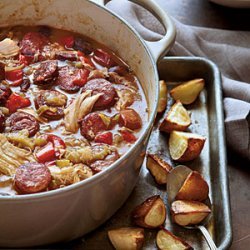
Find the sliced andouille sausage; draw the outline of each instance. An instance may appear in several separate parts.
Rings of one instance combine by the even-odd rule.
[[[49,40],[48,37],[38,32],[29,32],[25,34],[23,38],[19,43],[21,54],[25,56],[27,60],[31,63],[35,61],[41,60],[44,58],[41,53],[44,47],[45,46],[49,44]]]
[[[0,133],[4,132],[5,128],[5,120],[6,120],[5,116],[0,109]]]
[[[105,109],[112,106],[115,102],[116,93],[115,89],[110,82],[104,79],[100,78],[96,78],[89,81],[84,85],[83,90],[83,91],[87,90],[91,90],[93,91],[92,94],[98,94],[100,93],[104,95],[100,96],[94,106],[97,109]]]
[[[74,41],[74,45],[73,46],[74,50],[77,50],[82,52],[87,55],[91,54],[93,50],[93,48],[90,43],[86,41],[82,38],[80,37],[76,37]]]
[[[112,149],[114,150],[107,156],[106,157],[104,160],[99,160],[92,163],[91,164],[90,166],[92,170],[94,173],[98,173],[106,169],[107,168],[118,159],[119,159],[120,156],[116,149]]]
[[[115,65],[115,64],[114,60],[113,60],[111,55],[107,52],[101,49],[96,49],[94,52],[93,58],[96,62],[102,66],[109,68]]]
[[[9,86],[3,83],[0,83],[0,105],[5,105],[5,104],[12,92]]]
[[[20,86],[20,91],[23,92],[27,92],[31,84],[30,80],[28,80],[30,79],[25,77],[22,82]]]
[[[133,130],[140,129],[142,126],[142,121],[140,116],[135,110],[131,109],[128,109],[120,111],[120,121],[119,121],[121,126],[125,126],[125,127],[130,129]]]
[[[38,32],[29,32],[27,33],[26,33],[20,43],[20,46],[21,52],[23,55],[34,56],[34,55],[42,50],[44,46],[48,44],[49,42],[49,41],[48,37]]]
[[[87,82],[87,78],[89,74],[89,71],[85,69],[78,69],[74,67],[68,66],[63,66],[59,71],[59,75],[56,81],[56,84],[59,85],[59,88],[66,91],[71,92],[76,92]]]
[[[12,114],[6,121],[6,126],[8,126],[9,127],[11,132],[19,131],[25,129],[27,129],[30,137],[34,135],[39,131],[39,127],[40,127],[38,122],[35,118],[35,117],[30,114],[23,112],[19,111]]]
[[[108,129],[108,127],[104,122],[101,117],[98,113],[91,113],[84,117],[80,123],[80,130],[82,135],[86,138],[90,140],[93,140],[98,133],[99,132],[104,131]]]
[[[78,55],[76,51],[57,51],[55,54],[55,58],[62,61],[68,60],[69,61],[77,61],[78,59]]]
[[[38,114],[50,120],[56,120],[62,118],[64,115],[64,107],[66,106],[67,100],[67,96],[60,92],[55,90],[41,90],[36,96],[35,101],[35,105],[37,109],[42,113]]]
[[[18,192],[24,194],[29,194],[44,191],[47,189],[51,181],[51,174],[49,169],[44,164],[33,162],[29,163],[26,163],[17,168],[14,179],[15,187],[16,187]]]
[[[37,68],[34,72],[34,76],[33,80],[34,84],[40,85],[44,85],[51,84],[52,80],[56,77],[58,76],[58,64],[56,60],[50,60],[42,62],[41,61],[39,68]]]

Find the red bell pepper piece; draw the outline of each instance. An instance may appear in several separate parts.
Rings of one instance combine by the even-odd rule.
[[[52,142],[48,142],[47,144],[36,152],[36,157],[38,161],[39,162],[43,163],[53,161],[56,159],[55,150]]]
[[[108,68],[115,65],[115,63],[111,57],[111,55],[101,49],[97,49],[94,51],[94,55],[93,57],[96,62],[105,67],[109,67]]]
[[[6,103],[6,107],[8,108],[11,113],[16,112],[18,108],[23,108],[27,107],[31,105],[31,103],[29,99],[19,95],[15,93],[12,93]]]
[[[93,63],[89,57],[85,56],[85,54],[83,52],[79,51],[77,53],[79,59],[83,64],[87,64],[90,65],[90,66],[95,68],[94,64]]]
[[[98,143],[103,143],[107,144],[112,145],[113,141],[113,134],[110,132],[106,132],[98,134],[97,134],[94,141]]]
[[[89,70],[85,69],[80,69],[78,73],[73,81],[73,84],[81,87],[84,86],[87,81],[88,76],[90,72]]]
[[[132,143],[136,141],[137,140],[135,136],[133,134],[126,130],[122,130],[120,131],[119,131],[123,138],[123,140],[129,143]]]
[[[5,79],[11,82],[10,85],[15,87],[20,85],[22,83],[23,79],[23,73],[22,69],[18,69],[10,71],[5,71]]]
[[[20,64],[24,64],[26,66],[32,63],[33,63],[34,59],[34,57],[33,56],[29,56],[20,54],[19,56],[19,60]]]
[[[72,48],[74,45],[74,37],[72,36],[64,36],[66,37],[62,37],[60,41],[60,42],[66,49],[68,48]]]
[[[47,134],[46,137],[47,137],[47,141],[51,142],[53,145],[55,152],[55,156],[58,158],[60,155],[60,149],[65,149],[66,147],[66,145],[64,141],[59,137],[55,135],[51,134]]]

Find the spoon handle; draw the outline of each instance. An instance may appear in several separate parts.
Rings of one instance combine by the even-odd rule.
[[[198,225],[197,228],[199,228],[199,229],[205,238],[211,250],[216,250],[218,249],[215,244],[209,233],[205,227],[201,225]]]

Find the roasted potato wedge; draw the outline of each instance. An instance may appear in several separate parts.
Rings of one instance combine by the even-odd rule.
[[[172,131],[170,135],[169,142],[169,148],[172,159],[177,161],[182,162],[190,161],[198,157],[200,154],[203,148],[206,138],[197,134],[185,132],[176,131]]]
[[[190,104],[194,102],[197,98],[200,93],[203,89],[205,84],[204,79],[194,79],[183,83],[174,88],[170,91],[170,95],[176,100],[180,100],[182,104]]]
[[[189,115],[187,111],[180,101],[178,100],[171,108],[167,115],[164,119],[162,123],[160,125],[160,131],[166,132],[169,133],[173,131],[174,130],[180,131],[184,131],[190,126],[191,122],[190,116]]]
[[[166,108],[167,102],[167,93],[168,93],[167,89],[167,85],[165,81],[161,80],[162,81],[159,81],[160,90],[159,97],[158,107],[157,112],[159,113],[163,112]]]
[[[211,211],[209,207],[203,203],[196,201],[177,200],[172,203],[171,208],[171,212],[173,220],[176,224],[183,226],[192,225],[198,224],[206,218]]]
[[[121,228],[110,230],[108,232],[108,236],[111,242],[115,249],[120,250],[137,250],[142,249],[144,241],[144,229],[140,228],[135,228],[123,227],[125,228]]]
[[[147,162],[146,164],[147,168],[151,174],[154,178],[157,183],[161,185],[167,183],[167,176],[171,170],[172,168],[169,164],[162,159],[159,155],[155,154],[147,154]]]
[[[162,229],[158,231],[156,238],[156,242],[158,249],[163,250],[192,250],[193,248],[186,242],[180,238],[176,236],[169,231],[165,229]]]
[[[158,194],[149,198],[141,204],[135,208],[132,212],[132,219],[133,223],[139,226],[146,228],[156,228],[164,224],[164,223],[166,219],[166,209],[165,205],[163,201]]]
[[[208,197],[209,187],[207,183],[200,173],[196,171],[192,171],[188,176],[177,194],[175,199],[180,200],[184,200],[201,201],[206,200]]]

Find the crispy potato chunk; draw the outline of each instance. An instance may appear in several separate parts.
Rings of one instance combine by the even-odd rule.
[[[169,231],[165,229],[162,229],[158,231],[156,238],[156,242],[158,249],[163,250],[192,250],[193,248],[186,242],[182,239],[176,236]]]
[[[147,154],[147,162],[146,164],[147,168],[151,174],[154,178],[157,183],[161,185],[167,183],[167,177],[169,173],[172,169],[172,166],[171,166],[160,157],[159,155],[155,154]]]
[[[177,200],[172,203],[171,207],[171,211],[172,217],[175,223],[182,226],[193,225],[199,224],[202,221],[206,218],[211,211],[209,207],[203,203],[196,201]]]
[[[180,100],[182,104],[190,104],[194,102],[197,98],[200,93],[203,89],[205,84],[204,79],[194,79],[183,83],[174,88],[170,91],[170,95],[177,101],[178,100]]]
[[[166,208],[164,203],[158,194],[149,198],[141,204],[135,208],[132,212],[132,221],[137,225],[146,228],[156,228],[164,224],[164,223],[166,219]]]
[[[135,228],[123,227],[125,228],[121,228],[110,230],[108,232],[108,236],[112,244],[116,250],[137,250],[142,249],[144,241],[144,229],[140,228]]]
[[[191,122],[190,116],[189,115],[187,111],[183,106],[180,101],[177,101],[171,108],[167,115],[164,119],[163,121],[160,125],[160,129],[161,131],[169,133],[173,131],[174,130],[180,131],[184,131],[190,126]]]
[[[167,93],[168,93],[167,89],[167,85],[165,81],[161,80],[162,81],[159,81],[160,90],[159,99],[157,112],[159,113],[163,112],[166,108],[167,102]]]
[[[201,201],[206,200],[208,196],[209,188],[207,183],[200,173],[196,171],[194,171],[189,174],[179,191],[175,198],[178,200],[184,200]]]
[[[176,131],[172,131],[170,135],[169,142],[169,148],[172,159],[177,161],[182,162],[190,161],[198,157],[203,149],[206,138],[197,134],[185,132]]]

